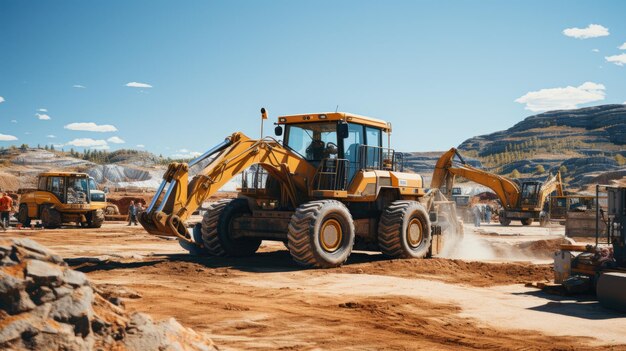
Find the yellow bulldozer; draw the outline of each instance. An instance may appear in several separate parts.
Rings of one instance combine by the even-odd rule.
[[[21,195],[18,213],[18,221],[25,226],[30,226],[32,220],[40,220],[43,228],[57,228],[66,223],[77,223],[84,227],[97,228],[101,227],[104,221],[104,209],[107,205],[105,193],[97,189],[95,181],[87,173],[65,172],[46,172],[40,174],[38,178],[38,189],[26,192]]]
[[[298,264],[309,267],[334,267],[343,264],[351,253],[353,246],[379,250],[390,257],[403,258],[423,258],[432,253],[432,237],[441,233],[442,226],[458,226],[455,213],[437,217],[437,211],[450,203],[436,198],[436,191],[426,193],[421,175],[401,172],[396,151],[383,147],[384,134],[390,141],[391,125],[381,120],[349,113],[334,112],[280,116],[276,124],[275,135],[283,138],[282,142],[270,137],[254,140],[239,132],[228,137],[224,141],[189,163],[171,163],[164,175],[163,181],[145,212],[140,215],[139,221],[150,234],[177,237],[181,245],[193,253],[217,256],[247,256],[255,253],[264,239],[285,242],[292,257]],[[208,206],[201,222],[189,227],[186,220],[212,195],[247,168],[251,172],[243,175],[242,186],[236,199],[221,200]],[[190,167],[201,168],[190,181]]]
[[[458,152],[456,148],[452,148],[439,158],[436,164],[431,183],[431,188],[439,189],[444,188],[443,193],[450,194],[454,185],[455,177],[459,176],[492,189],[498,197],[503,208],[499,213],[499,220],[502,225],[506,226],[510,224],[512,220],[520,220],[523,225],[530,225],[535,220],[539,220],[542,225],[547,225],[548,219],[542,212],[547,200],[551,193],[556,192],[557,196],[563,196],[564,192],[560,172],[542,182],[537,181],[514,179],[488,172],[469,165]],[[456,156],[459,162],[454,162]]]

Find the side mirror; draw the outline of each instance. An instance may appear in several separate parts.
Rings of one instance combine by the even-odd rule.
[[[346,122],[341,121],[338,125],[338,137],[342,139],[348,138],[349,134],[348,125]]]
[[[277,136],[281,136],[283,132],[283,130],[281,126],[279,125],[280,126],[276,126],[274,132],[275,130],[275,135]]]

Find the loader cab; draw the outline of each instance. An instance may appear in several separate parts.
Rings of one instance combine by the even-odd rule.
[[[68,204],[85,204],[91,202],[90,191],[90,179],[87,174],[79,173],[60,172],[56,173],[45,173],[39,176],[38,189],[44,191],[52,193],[61,203]]]
[[[279,126],[284,124],[285,130],[283,145],[297,153],[324,173],[334,173],[334,177],[341,183],[334,185],[337,189],[345,189],[359,170],[393,170],[393,149],[383,149],[383,132],[387,132],[390,128],[388,124],[382,121],[367,117],[342,113],[324,113],[319,114],[287,116],[279,117]]]
[[[521,192],[521,204],[524,205],[537,206],[539,201],[539,193],[542,186],[542,182],[532,181],[522,183]]]

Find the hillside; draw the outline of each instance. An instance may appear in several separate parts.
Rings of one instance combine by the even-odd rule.
[[[543,173],[561,171],[571,187],[579,187],[601,180],[605,182],[626,177],[626,105],[602,105],[574,110],[552,111],[528,117],[507,130],[497,132],[468,139],[459,146],[460,151],[465,155],[473,157],[481,161],[484,167],[499,174],[509,175],[519,173],[522,177],[539,176]]]

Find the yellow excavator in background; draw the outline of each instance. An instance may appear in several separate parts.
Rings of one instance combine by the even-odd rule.
[[[445,186],[445,194],[450,194],[456,175],[492,189],[498,197],[503,207],[499,214],[500,223],[505,226],[510,224],[512,220],[520,220],[523,225],[530,225],[535,220],[540,220],[543,226],[548,222],[542,216],[542,211],[550,194],[556,191],[558,196],[564,196],[564,191],[559,171],[544,182],[534,181],[515,180],[479,169],[466,163],[456,148],[452,148],[439,158],[436,164],[431,183],[431,188],[440,189]],[[459,159],[459,163],[453,163],[455,156]]]
[[[442,222],[437,217],[436,211],[448,202],[435,199],[436,191],[425,193],[422,176],[399,171],[394,150],[383,147],[383,134],[391,135],[391,125],[381,120],[348,113],[336,112],[281,116],[276,124],[275,135],[284,137],[282,142],[270,137],[254,140],[239,132],[233,134],[224,141],[189,163],[171,163],[164,175],[162,183],[146,211],[141,214],[139,221],[150,234],[177,237],[182,246],[191,252],[219,256],[247,256],[255,253],[264,239],[285,242],[293,259],[304,267],[336,267],[346,262],[354,246],[375,247],[390,257],[405,258],[421,258],[430,255],[432,236],[441,233]],[[237,198],[220,201],[209,205],[201,223],[196,224],[190,232],[186,223],[192,213],[223,186],[248,168],[252,172],[243,175],[244,181]],[[443,216],[450,226],[458,227],[456,214]],[[190,166],[202,169],[190,180]],[[264,119],[268,115],[261,109]]]

